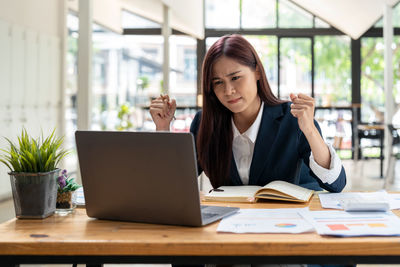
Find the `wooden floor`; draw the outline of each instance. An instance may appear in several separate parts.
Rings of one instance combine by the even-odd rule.
[[[343,161],[347,176],[347,184],[344,191],[374,191],[384,189],[385,186],[384,179],[379,177],[379,160],[369,159],[370,160],[357,161],[347,160]],[[9,201],[0,202],[0,223],[10,219],[15,216],[12,199],[8,200]],[[400,191],[400,161],[397,161],[396,166],[395,177],[393,185],[386,186],[386,190],[391,191]],[[121,267],[125,266],[146,267],[168,267],[171,265],[135,265],[131,264],[125,265],[119,265],[107,264],[106,267]],[[57,267],[72,266],[70,265],[20,265],[23,267],[39,267],[43,266],[50,267]],[[357,267],[371,267],[386,266],[384,267],[400,266],[400,265],[374,265],[362,264]],[[85,265],[77,265],[81,267]],[[206,183],[205,187],[207,187]]]

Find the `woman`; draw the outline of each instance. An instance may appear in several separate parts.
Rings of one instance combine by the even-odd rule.
[[[339,158],[332,147],[324,142],[318,124],[314,119],[314,99],[304,94],[290,94],[291,103],[277,99],[272,93],[267,80],[263,66],[256,52],[249,42],[241,36],[235,34],[222,37],[211,46],[204,59],[202,70],[203,109],[196,114],[191,126],[191,131],[195,136],[199,167],[199,171],[204,170],[214,188],[224,185],[241,185],[246,184],[263,186],[273,180],[282,180],[297,184],[301,183],[297,174],[303,161],[310,170],[307,178],[315,179],[322,188],[332,192],[340,192],[346,184],[346,175]],[[167,96],[160,96],[151,103],[150,112],[158,130],[168,131],[176,108],[176,102]]]

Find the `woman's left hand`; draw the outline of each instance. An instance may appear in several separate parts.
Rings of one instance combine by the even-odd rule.
[[[302,132],[306,135],[310,133],[316,129],[314,122],[315,100],[311,97],[301,93],[297,95],[291,93],[290,98],[293,103],[291,105],[291,114],[298,119],[298,123],[300,128]]]

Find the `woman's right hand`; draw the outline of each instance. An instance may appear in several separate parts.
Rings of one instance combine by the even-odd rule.
[[[159,95],[161,96],[157,98],[152,101],[150,105],[150,113],[154,122],[156,125],[156,130],[159,131],[169,131],[170,125],[170,123],[174,117],[174,115],[176,108],[176,102],[173,98],[171,101],[168,95]]]

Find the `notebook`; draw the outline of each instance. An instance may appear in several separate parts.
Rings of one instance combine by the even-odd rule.
[[[197,163],[193,135],[189,133],[151,132],[122,132],[100,131],[76,131],[75,135],[79,162],[84,193],[86,210],[89,217],[103,219],[150,223],[192,226],[202,226],[237,212],[240,208],[230,207],[208,206],[201,206],[197,178]]]

